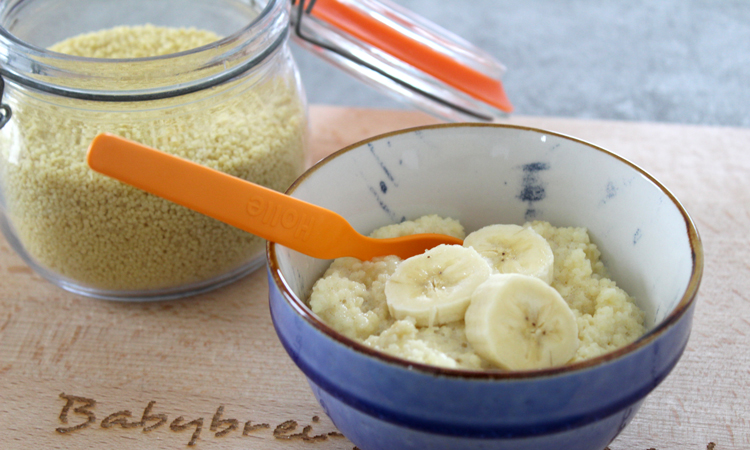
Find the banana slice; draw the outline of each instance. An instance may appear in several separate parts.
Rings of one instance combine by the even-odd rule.
[[[502,368],[510,370],[526,370],[539,369],[563,365],[572,359],[579,346],[577,321],[569,306],[556,290],[536,277],[517,274],[493,274],[475,290],[465,316],[466,335],[469,342],[480,356]]]
[[[385,284],[386,301],[391,315],[396,319],[413,318],[418,326],[431,326],[462,320],[474,289],[490,276],[490,268],[486,260],[473,249],[455,245],[439,245],[422,254],[403,260]]]
[[[554,271],[554,254],[548,242],[533,229],[510,224],[506,224],[487,226],[468,235],[464,241],[464,246],[473,248],[490,261],[490,266],[498,273],[518,273],[537,277],[548,284],[552,283]]]

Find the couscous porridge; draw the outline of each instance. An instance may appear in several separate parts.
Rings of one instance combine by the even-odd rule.
[[[416,362],[452,368],[524,370],[562,365],[598,356],[634,341],[645,332],[644,314],[631,297],[611,280],[585,228],[557,228],[546,222],[536,221],[520,226],[495,225],[466,235],[459,221],[432,215],[378,229],[371,236],[378,238],[393,237],[426,232],[448,234],[465,240],[463,246],[441,246],[418,256],[404,260],[392,255],[363,262],[354,258],[337,258],[314,286],[309,301],[310,308],[325,322],[341,333],[374,349]]]

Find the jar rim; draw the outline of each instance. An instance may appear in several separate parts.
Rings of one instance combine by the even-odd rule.
[[[37,46],[17,37],[0,23],[0,76],[15,83],[46,93],[77,99],[108,102],[156,100],[184,95],[206,89],[228,81],[260,64],[287,41],[289,34],[289,8],[285,0],[269,0],[257,16],[237,31],[210,43],[183,51],[161,55],[137,58],[100,58],[71,55],[53,51]],[[93,67],[104,68],[114,74],[118,72],[115,68],[125,64],[141,66],[159,64],[162,71],[165,62],[176,62],[188,58],[196,58],[196,69],[221,66],[226,68],[208,76],[175,85],[168,84],[145,89],[125,90],[103,90],[68,86],[39,78],[40,73],[45,73],[45,69],[53,74],[79,78],[91,75],[91,71],[71,69],[70,63],[78,63],[89,68]],[[248,47],[255,47],[256,52],[247,52]],[[226,64],[229,56],[236,64]],[[259,39],[266,42],[250,42]],[[102,78],[97,72],[97,77]]]

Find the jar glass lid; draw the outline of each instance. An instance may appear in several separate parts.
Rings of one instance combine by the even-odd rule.
[[[296,42],[318,56],[339,67],[367,84],[400,100],[405,100],[422,110],[450,121],[479,120],[490,121],[507,116],[513,108],[504,91],[501,79],[505,67],[490,55],[448,31],[387,0],[292,0],[292,33]]]

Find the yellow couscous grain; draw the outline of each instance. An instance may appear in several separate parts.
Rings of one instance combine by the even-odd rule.
[[[88,145],[97,133],[107,131],[241,178],[282,191],[303,171],[304,157],[305,113],[294,75],[269,73],[256,76],[250,83],[239,79],[213,90],[157,101],[100,104],[82,100],[52,99],[40,94],[18,93],[7,100],[13,106],[13,118],[0,133],[1,177],[6,213],[17,237],[36,265],[86,288],[109,291],[137,291],[169,288],[207,281],[238,269],[261,254],[264,241],[245,232],[91,171],[84,160]],[[201,30],[147,26],[119,27],[70,38],[51,47],[56,52],[94,58],[139,58],[180,52],[216,41],[220,36]]]

